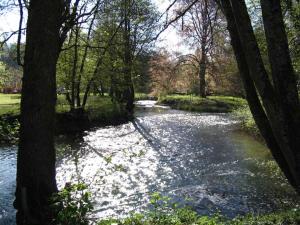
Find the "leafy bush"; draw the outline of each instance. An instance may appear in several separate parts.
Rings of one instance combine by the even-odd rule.
[[[151,195],[150,202],[150,206],[151,210],[142,214],[133,214],[127,218],[123,219],[109,219],[100,221],[97,225],[213,225],[222,224],[223,218],[217,215],[212,217],[200,216],[194,211],[188,207],[180,207],[175,203],[173,203],[169,197],[164,196],[156,192]]]
[[[91,202],[91,196],[90,192],[88,192],[86,184],[66,184],[66,187],[52,197],[52,204],[56,217],[54,220],[54,224],[59,225],[86,225],[90,224],[88,216],[92,210],[93,206]]]
[[[16,118],[12,118],[8,116],[1,116],[0,119],[0,143],[4,144],[11,143],[16,143],[18,139],[19,132],[19,128],[20,126],[19,122]]]
[[[297,208],[286,211],[273,213],[265,215],[250,215],[233,219],[228,219],[219,215],[210,216],[201,216],[199,215],[189,207],[179,207],[176,203],[172,202],[171,198],[162,195],[156,192],[151,195],[150,202],[150,210],[144,213],[135,213],[124,219],[113,218],[109,219],[104,219],[98,222],[97,225],[300,225],[300,210],[298,205],[294,206]],[[59,225],[85,225],[92,224],[92,222],[88,217],[93,208],[91,201],[91,195],[87,190],[87,186],[83,184],[76,184],[74,185],[68,184],[65,188],[58,193],[53,198],[53,206],[57,216],[54,221],[54,224]]]
[[[189,207],[178,207],[177,203],[172,203],[171,199],[158,193],[154,193],[151,197],[150,202],[151,210],[145,213],[141,214],[133,214],[127,218],[123,219],[109,219],[100,221],[97,225],[300,225],[300,209],[294,209],[283,212],[274,213],[266,215],[259,216],[249,215],[245,217],[240,217],[233,219],[228,219],[219,215],[218,214],[210,217],[208,216],[201,216],[199,215]]]

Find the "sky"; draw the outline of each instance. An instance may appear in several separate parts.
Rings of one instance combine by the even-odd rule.
[[[170,26],[167,30],[163,32],[156,43],[157,47],[163,47],[167,49],[168,51],[173,52],[181,52],[186,53],[189,51],[187,47],[182,44],[182,39],[177,33],[175,29],[171,26]],[[19,14],[18,9],[13,10],[13,11],[0,15],[0,33],[7,32],[16,31],[18,28],[19,18]],[[166,10],[170,3],[170,0],[152,0],[157,6],[159,11],[162,13]],[[15,37],[10,40],[11,43],[16,41],[16,34]]]

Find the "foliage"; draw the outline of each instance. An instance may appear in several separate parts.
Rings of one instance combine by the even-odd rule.
[[[8,115],[5,115],[0,117],[0,144],[6,143],[4,144],[11,143],[16,143],[18,139],[19,133],[19,129],[20,125],[18,119],[14,117],[12,117]]]
[[[87,189],[87,186],[84,184],[66,184],[66,187],[52,197],[52,206],[55,212],[56,218],[55,216],[54,223],[57,225],[88,225],[89,221],[88,214],[92,211],[93,207],[91,200],[91,196]]]
[[[158,96],[169,94],[170,94],[175,91],[176,91],[176,86],[177,76],[178,74],[176,70],[176,63],[173,62],[170,53],[165,50],[162,50],[154,55],[151,59],[150,64],[150,68],[149,70],[151,78],[151,84],[152,94]]]
[[[194,211],[188,207],[179,207],[177,204],[172,202],[170,197],[164,196],[157,192],[156,192],[151,195],[150,202],[150,210],[142,214],[138,213],[133,214],[129,217],[124,219],[105,219],[100,221],[97,225],[182,225],[195,224],[204,225],[215,225],[224,220],[218,215],[211,217],[204,216],[200,216]]]
[[[198,215],[195,211],[188,207],[180,207],[176,204],[171,202],[169,197],[163,196],[158,193],[153,193],[150,200],[150,203],[153,209],[149,211],[142,214],[138,213],[133,214],[127,218],[123,219],[116,219],[114,218],[101,220],[97,225],[284,225],[282,224],[291,225],[295,225],[299,224],[300,220],[300,209],[293,209],[281,212],[273,213],[265,215],[248,215],[244,217],[239,217],[232,219],[225,218],[219,215],[210,216],[204,216]]]
[[[13,44],[9,46],[4,46],[0,51],[0,91],[7,93],[11,93],[18,92],[21,90],[21,82],[22,72],[21,67],[17,65],[16,58],[16,46],[17,45]]]
[[[147,0],[139,0],[132,4],[127,5],[126,0],[108,1],[104,0],[96,14],[87,22],[89,29],[88,33],[85,32],[85,27],[82,25],[77,26],[75,30],[70,33],[67,40],[64,44],[64,50],[61,54],[57,66],[58,88],[69,95],[69,104],[76,108],[85,108],[83,97],[78,93],[85,93],[85,97],[89,97],[88,93],[109,93],[113,100],[119,103],[124,103],[129,98],[125,93],[130,85],[134,85],[136,90],[141,91],[148,91],[149,87],[148,63],[150,57],[157,24],[157,13],[153,3]],[[129,59],[125,60],[126,52],[130,55]],[[127,22],[125,24],[125,14]],[[128,30],[128,24],[130,29]]]
[[[212,216],[207,216],[199,215],[191,208],[187,206],[180,206],[169,197],[163,195],[157,192],[156,192],[151,195],[149,209],[143,213],[133,213],[129,216],[123,219],[115,218],[102,219],[96,224],[101,225],[284,225],[298,225],[300,221],[300,210],[296,204],[295,209],[290,209],[285,211],[272,213],[264,215],[249,215],[232,219],[226,218],[216,214]],[[93,208],[91,200],[92,197],[87,190],[87,186],[84,184],[74,184],[76,185],[67,184],[65,188],[53,196],[52,200],[53,204],[52,205],[57,214],[54,222],[58,225],[72,225],[70,224],[87,225],[93,222],[91,220],[88,216],[91,212]]]
[[[244,105],[243,107],[238,108],[233,112],[235,116],[236,116],[240,119],[241,123],[242,129],[251,134],[257,137],[261,136],[260,135],[260,132],[254,120],[248,105]]]

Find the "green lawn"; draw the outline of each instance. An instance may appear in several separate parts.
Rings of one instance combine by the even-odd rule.
[[[14,115],[19,114],[20,104],[20,98],[21,98],[20,94],[0,94],[0,116],[4,114],[9,114]]]
[[[101,97],[99,96],[93,96],[91,95],[88,100],[86,107],[87,111],[98,114],[101,112],[106,114],[110,114],[115,110],[116,106],[111,100],[108,96]],[[14,115],[18,115],[20,112],[20,101],[21,97],[20,94],[0,94],[0,116],[6,114]],[[64,113],[69,111],[70,107],[64,95],[58,95],[57,104],[56,109],[57,113]]]
[[[127,114],[122,110],[118,104],[112,102],[110,97],[106,96],[103,97],[99,96],[95,96],[91,95],[88,100],[86,107],[87,118],[86,116],[84,120],[74,118],[71,114],[68,114],[70,107],[64,95],[58,95],[56,110],[57,114],[56,121],[57,121],[56,128],[58,133],[68,133],[71,129],[71,131],[76,132],[81,131],[81,129],[86,129],[86,127],[116,124],[124,122],[128,120]],[[0,143],[14,143],[18,140],[18,136],[19,124],[18,119],[14,117],[20,114],[20,94],[0,94]]]

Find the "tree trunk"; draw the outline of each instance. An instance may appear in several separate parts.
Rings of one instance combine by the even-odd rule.
[[[281,130],[285,136],[282,141],[282,145],[284,146],[283,150],[288,151],[290,150],[292,154],[290,166],[291,166],[298,184],[299,189],[300,187],[300,106],[296,82],[296,78],[289,53],[288,42],[283,19],[280,0],[261,0],[262,11],[265,31],[268,49],[268,54],[272,72],[273,81],[278,102],[283,118]],[[287,153],[287,158],[290,157]]]
[[[202,49],[200,65],[199,66],[199,93],[202,98],[206,98],[206,81],[205,77],[206,73],[206,58],[205,49]]]
[[[54,123],[55,117],[56,91],[56,65],[60,50],[60,40],[59,33],[61,25],[61,17],[63,9],[63,2],[59,0],[46,1],[36,0],[31,0],[28,13],[26,44],[24,63],[24,74],[22,88],[21,111],[21,121],[17,168],[17,178],[16,199],[14,205],[17,210],[17,225],[45,225],[50,224],[52,215],[49,206],[49,199],[53,193],[57,191],[55,173]]]
[[[124,72],[125,88],[123,96],[125,101],[126,101],[126,108],[127,112],[131,114],[133,112],[134,106],[134,88],[132,80],[132,56],[131,49],[132,49],[130,33],[131,33],[131,23],[130,18],[131,12],[130,14],[131,8],[131,4],[130,0],[125,0],[125,8],[124,13],[125,11],[124,20],[124,48],[125,46],[124,53],[124,61],[125,67]]]
[[[252,96],[248,101],[255,120],[271,151],[275,159],[295,189],[300,193],[300,178],[299,167],[300,163],[299,150],[300,143],[299,108],[299,101],[295,94],[294,88],[297,83],[292,79],[293,75],[292,69],[288,53],[286,36],[283,25],[281,11],[275,1],[262,2],[263,17],[268,47],[268,52],[272,69],[272,76],[274,87],[272,84],[265,69],[255,37],[246,6],[245,1],[221,0],[223,5],[227,4],[232,18],[226,16],[228,21],[235,25],[236,32],[230,32],[233,43],[238,42],[240,46],[239,48],[235,46],[236,49],[237,61],[243,59],[247,65],[249,77],[244,77],[245,88],[248,95]],[[255,98],[260,98],[263,104],[263,108],[261,110],[258,101],[252,102],[255,97],[254,84],[259,95]],[[237,52],[242,52],[242,57],[238,56]],[[275,31],[276,37],[269,33]],[[284,74],[287,80],[282,81]],[[279,56],[279,60],[274,58]],[[245,74],[241,69],[241,74]],[[252,86],[251,90],[247,89]]]
[[[78,102],[76,102],[77,99],[76,92],[77,94],[76,89],[77,85],[76,80],[77,71],[78,57],[78,45],[79,33],[79,29],[78,24],[75,29],[76,29],[75,32],[74,49],[73,67],[72,68],[71,85],[71,98],[72,102],[71,107],[71,112],[73,109],[74,111],[77,106],[78,108]]]
[[[242,80],[245,91],[248,104],[254,119],[262,135],[274,158],[277,162],[283,172],[293,186],[297,186],[293,180],[293,177],[291,173],[288,168],[288,164],[285,159],[275,138],[268,119],[262,106],[257,93],[256,89],[249,73],[249,69],[247,64],[246,59],[238,33],[236,25],[234,19],[233,14],[228,1],[222,1],[221,7],[224,13],[227,20],[228,30],[230,34],[231,38],[231,42],[236,58],[238,66]]]
[[[88,44],[89,44],[92,32],[92,30],[94,23],[97,14],[96,13],[94,14],[89,27],[87,35],[87,41],[86,39],[87,44],[84,49],[84,52],[80,66],[79,74],[78,78],[77,87],[77,102],[79,107],[82,107],[83,110],[86,104],[87,99],[84,99],[82,105],[81,104],[80,92],[81,88],[81,82],[82,76],[84,72],[85,65],[88,52]],[[84,98],[88,98],[87,97],[84,93]],[[99,1],[98,0],[97,7],[98,8]],[[88,90],[89,92],[89,87]]]

